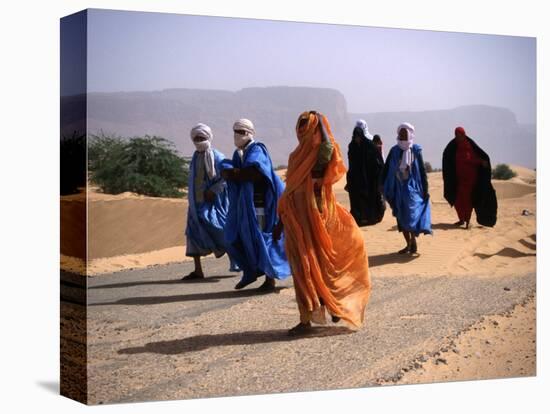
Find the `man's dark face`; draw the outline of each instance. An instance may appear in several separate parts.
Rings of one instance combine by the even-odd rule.
[[[209,139],[206,136],[198,135],[193,138],[194,143],[195,142],[201,142],[206,141]]]
[[[408,139],[408,132],[406,128],[401,128],[398,135],[399,139],[399,140],[403,141],[407,141]]]

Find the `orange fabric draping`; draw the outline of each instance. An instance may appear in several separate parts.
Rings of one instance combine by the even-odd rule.
[[[342,206],[336,202],[332,187],[346,172],[339,147],[334,139],[328,122],[325,116],[311,112],[304,112],[298,120],[296,129],[299,142],[298,147],[290,154],[286,180],[286,188],[279,201],[278,210],[284,226],[285,238],[285,247],[292,271],[301,322],[313,321],[323,323],[325,319],[324,305],[330,314],[341,318],[355,327],[360,327],[364,320],[364,313],[370,294],[371,286],[368,268],[368,258],[362,234],[351,214]],[[314,192],[314,180],[310,172],[317,161],[317,156],[322,137],[321,125],[334,146],[332,157],[319,184],[321,189],[321,196],[317,201]]]

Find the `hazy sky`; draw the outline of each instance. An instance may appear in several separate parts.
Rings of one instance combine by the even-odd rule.
[[[484,104],[510,108],[522,123],[535,123],[536,105],[536,42],[534,38],[407,30],[337,25],[316,24],[134,12],[91,10],[88,19],[88,88],[89,92],[144,91],[171,88],[188,88],[234,90],[256,86],[305,86],[335,88],[345,94],[349,112],[374,112],[443,109],[472,104]]]

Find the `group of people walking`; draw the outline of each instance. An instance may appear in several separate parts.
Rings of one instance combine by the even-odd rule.
[[[284,184],[275,172],[267,147],[255,139],[255,127],[249,119],[240,119],[233,124],[235,150],[231,160],[212,147],[213,133],[206,124],[197,124],[191,131],[191,139],[196,148],[190,167],[186,255],[194,258],[195,269],[181,280],[185,281],[205,278],[200,257],[212,254],[219,258],[227,252],[230,262],[230,271],[243,272],[234,289],[242,289],[262,277],[266,278],[258,290],[262,292],[274,292],[277,279],[282,280],[292,275],[301,322],[288,331],[292,335],[304,334],[312,329],[312,323],[326,323],[327,313],[333,322],[343,320],[356,329],[362,325],[371,288],[366,247],[359,227],[373,225],[381,221],[388,203],[407,244],[399,253],[415,254],[418,250],[416,239],[420,234],[432,234],[428,185],[421,147],[414,143],[414,127],[406,122],[397,127],[397,143],[390,150],[385,161],[380,136],[369,134],[367,123],[363,120],[357,121],[348,150],[349,169],[345,166],[339,146],[335,140],[326,116],[316,111],[307,111],[299,116],[296,126],[298,145],[290,155]],[[443,158],[445,197],[456,208],[459,218],[456,224],[469,226],[472,209],[476,209],[478,223],[490,226],[496,223],[496,198],[490,182],[490,158],[467,136],[462,128],[457,128],[453,139],[445,150]],[[345,175],[351,206],[350,212],[336,201],[332,186]]]

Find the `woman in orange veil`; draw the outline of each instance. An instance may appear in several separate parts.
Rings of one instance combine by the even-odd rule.
[[[286,187],[277,207],[281,221],[273,236],[278,238],[284,225],[285,239],[285,248],[291,267],[300,315],[300,323],[288,332],[292,335],[307,333],[311,328],[311,322],[326,323],[326,309],[334,322],[342,319],[354,328],[359,328],[364,320],[364,312],[369,298],[371,287],[368,269],[368,258],[362,234],[351,214],[342,206],[337,203],[331,186],[342,178],[346,172],[339,147],[332,134],[329,123],[325,116],[314,111],[301,113],[296,128],[299,145],[290,155],[286,179]]]

